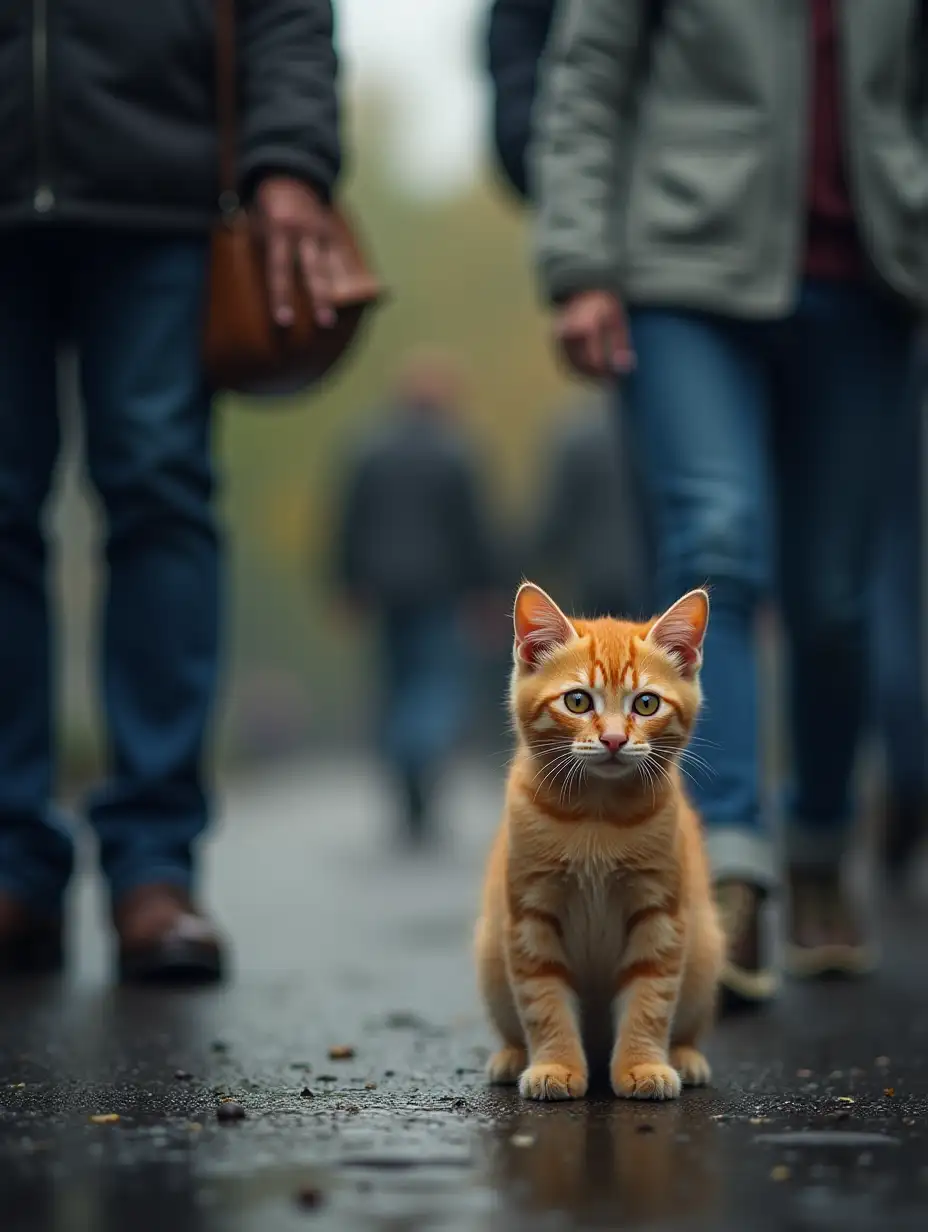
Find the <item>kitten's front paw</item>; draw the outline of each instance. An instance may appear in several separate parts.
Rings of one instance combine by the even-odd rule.
[[[519,1082],[519,1090],[523,1098],[535,1100],[565,1100],[581,1098],[586,1094],[588,1086],[588,1076],[585,1070],[554,1064],[540,1064],[531,1066],[523,1073]]]
[[[527,1051],[523,1048],[518,1048],[509,1046],[502,1049],[492,1055],[487,1064],[486,1072],[488,1082],[493,1085],[513,1085],[517,1083],[520,1076],[527,1066]]]
[[[671,1049],[670,1058],[671,1065],[679,1074],[684,1086],[707,1086],[711,1080],[711,1068],[705,1057],[697,1049],[687,1046],[680,1046]]]
[[[612,1079],[613,1092],[621,1098],[662,1100],[679,1098],[682,1088],[680,1076],[676,1070],[666,1065],[646,1063],[632,1066],[626,1069],[614,1071]]]

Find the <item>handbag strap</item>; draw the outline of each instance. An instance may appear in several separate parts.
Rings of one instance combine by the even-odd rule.
[[[220,209],[225,216],[236,213],[240,206],[237,166],[238,127],[236,77],[236,23],[235,0],[215,0],[216,49],[215,66],[216,112],[218,135]]]

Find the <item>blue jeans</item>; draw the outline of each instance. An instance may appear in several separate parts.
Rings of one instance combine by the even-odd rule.
[[[712,610],[702,673],[706,706],[695,747],[714,773],[698,776],[692,792],[706,823],[714,875],[768,884],[774,879],[774,861],[761,798],[757,624],[759,608],[776,583],[787,636],[793,783],[787,800],[786,855],[794,863],[832,864],[841,858],[852,813],[850,783],[869,698],[868,610],[874,554],[892,461],[904,414],[913,321],[905,311],[865,287],[809,282],[791,316],[778,322],[733,321],[696,312],[638,308],[630,323],[639,365],[629,385],[632,416],[655,518],[658,584],[662,604],[707,581],[712,586]]]
[[[923,573],[925,564],[922,492],[924,467],[922,447],[926,366],[924,356],[913,378],[899,453],[890,470],[892,481],[882,533],[871,616],[871,645],[874,707],[886,763],[886,780],[891,800],[921,812],[928,801],[928,769],[925,762],[928,745],[928,709],[925,692]]]
[[[111,761],[110,781],[89,801],[89,816],[98,837],[102,866],[115,899],[139,884],[157,881],[188,887],[192,876],[192,845],[206,823],[208,805],[202,770],[204,738],[216,684],[219,592],[219,553],[212,513],[211,408],[199,353],[207,245],[200,239],[36,228],[0,235],[0,881],[0,887],[41,912],[57,913],[72,867],[72,837],[51,804],[54,789],[52,660],[43,515],[59,450],[55,355],[61,340],[74,341],[80,358],[88,473],[105,512],[107,578],[101,643],[102,693]]]
[[[447,759],[462,738],[468,715],[469,694],[467,685],[469,665],[454,603],[437,603],[397,607],[385,612],[382,625],[382,651],[385,680],[382,721],[382,745],[386,759],[402,777],[430,776]]]

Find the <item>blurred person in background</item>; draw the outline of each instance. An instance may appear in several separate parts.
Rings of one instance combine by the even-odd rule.
[[[915,319],[928,303],[928,148],[928,63],[924,6],[914,0],[758,5],[721,0],[563,0],[557,11],[537,117],[538,266],[547,297],[556,310],[558,343],[577,372],[600,379],[624,375],[655,517],[661,600],[711,580],[714,598],[702,677],[707,703],[698,747],[715,772],[692,787],[705,824],[730,957],[723,980],[730,1000],[759,1003],[774,995],[776,980],[761,928],[763,899],[776,882],[776,865],[760,793],[757,617],[776,577],[787,634],[793,781],[784,829],[789,886],[787,965],[795,975],[867,972],[875,955],[839,874],[853,815],[851,788],[856,753],[872,702],[867,620],[877,542],[910,403],[906,396]]]
[[[551,592],[568,597],[573,610],[590,617],[610,615],[646,615],[649,610],[644,564],[645,544],[627,445],[624,420],[612,415],[608,397],[604,394],[577,400],[567,408],[565,418],[555,425],[547,468],[538,486],[537,522],[530,542],[530,557],[538,563],[524,571],[543,580],[550,576]],[[582,519],[576,515],[580,504],[583,510]]]
[[[0,30],[0,628],[0,970],[52,969],[62,962],[62,908],[73,862],[73,837],[54,808],[53,689],[43,516],[59,450],[55,355],[61,342],[74,343],[80,357],[87,469],[105,514],[107,579],[102,626],[102,695],[111,761],[109,781],[88,803],[113,910],[121,977],[139,980],[213,980],[223,972],[223,950],[217,931],[197,906],[195,845],[211,813],[203,754],[219,667],[220,555],[214,516],[211,395],[200,359],[209,229],[218,213],[218,162],[213,71],[216,34],[211,0],[139,7],[114,0],[7,5]],[[275,318],[286,327],[298,262],[312,290],[321,322],[327,313],[326,201],[340,166],[331,0],[241,0],[238,7],[242,194],[253,201],[266,228]]]
[[[376,621],[382,679],[381,748],[395,779],[401,804],[405,837],[416,845],[434,836],[434,800],[440,774],[466,734],[472,699],[473,648],[467,635],[469,613],[492,594],[497,569],[480,492],[479,468],[472,444],[461,424],[462,380],[456,364],[446,353],[422,351],[409,356],[400,371],[387,413],[362,443],[347,476],[338,553],[340,584],[351,609]]]

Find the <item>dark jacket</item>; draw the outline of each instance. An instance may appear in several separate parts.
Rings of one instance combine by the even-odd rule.
[[[347,594],[357,601],[388,607],[454,600],[490,587],[494,577],[493,553],[485,526],[475,462],[467,443],[454,427],[433,417],[403,409],[364,445],[349,474],[339,546],[340,581]]]
[[[214,61],[215,51],[214,0],[21,0],[0,5],[0,226],[23,225],[39,219],[158,229],[203,229],[216,208],[218,188]],[[245,185],[269,171],[292,173],[327,194],[339,170],[339,149],[331,0],[237,0],[238,19],[241,170]]]
[[[488,64],[494,91],[494,135],[497,154],[503,171],[514,190],[524,198],[528,195],[526,152],[531,131],[531,112],[536,93],[538,64],[546,44],[556,0],[495,0],[490,15],[488,34]]]

